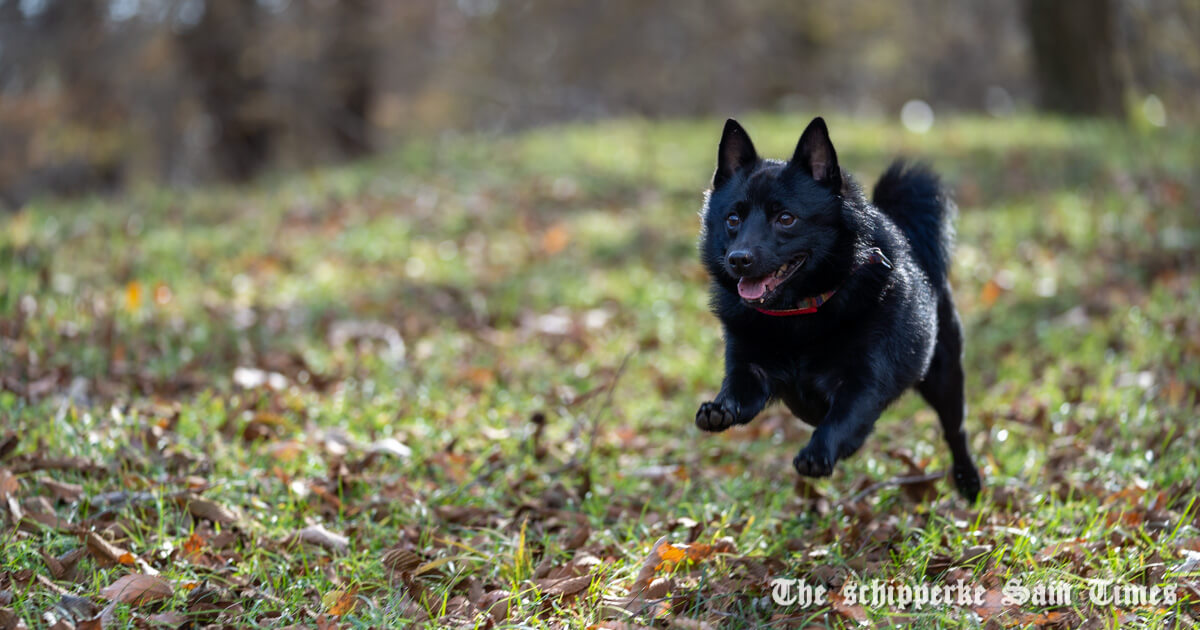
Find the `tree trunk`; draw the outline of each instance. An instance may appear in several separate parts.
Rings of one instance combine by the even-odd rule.
[[[1118,59],[1116,11],[1113,0],[1026,0],[1024,8],[1033,54],[1034,74],[1037,84],[1041,106],[1048,110],[1069,115],[1123,117],[1125,113],[1124,94],[1125,83]]]
[[[337,6],[333,37],[326,54],[327,68],[333,88],[330,125],[335,144],[344,157],[358,157],[371,152],[370,108],[375,94],[375,56],[372,21],[375,15],[373,0],[343,0]]]
[[[176,39],[183,63],[198,87],[200,100],[215,127],[213,157],[217,171],[225,177],[239,181],[251,179],[267,164],[278,129],[276,122],[271,119],[270,99],[261,55],[252,50],[260,31],[258,7],[255,0],[223,0],[206,3],[203,16],[198,23],[179,34]]]

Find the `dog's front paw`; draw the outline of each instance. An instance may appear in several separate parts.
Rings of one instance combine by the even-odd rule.
[[[815,448],[810,444],[801,450],[793,460],[794,467],[801,476],[810,477],[823,477],[832,475],[834,461],[831,455],[821,448]]]
[[[705,431],[716,432],[723,431],[737,423],[739,408],[731,402],[704,402],[699,408],[696,414],[695,421],[697,427]]]

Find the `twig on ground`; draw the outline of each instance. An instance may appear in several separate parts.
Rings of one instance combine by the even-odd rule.
[[[845,504],[855,503],[881,489],[888,487],[896,486],[896,487],[933,481],[940,479],[945,476],[945,471],[938,471],[938,472],[921,475],[898,477],[875,483],[871,485],[847,499],[840,501],[840,503]]]

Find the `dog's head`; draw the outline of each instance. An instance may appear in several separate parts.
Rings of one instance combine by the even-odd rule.
[[[746,131],[734,119],[727,120],[719,146],[717,166],[705,208],[701,252],[707,270],[716,282],[736,292],[744,302],[757,306],[790,306],[797,299],[818,290],[820,270],[830,265],[846,235],[845,183],[823,118],[815,118],[804,131],[789,162],[760,159]]]

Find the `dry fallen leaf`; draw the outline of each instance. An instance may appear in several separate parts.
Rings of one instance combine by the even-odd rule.
[[[198,556],[203,550],[206,542],[204,537],[197,532],[192,532],[188,539],[184,541],[182,547],[185,556]]]
[[[159,625],[174,628],[178,628],[188,626],[191,620],[188,616],[178,612],[168,611],[149,616],[146,620],[152,625]]]
[[[130,574],[124,576],[100,591],[100,595],[107,599],[137,606],[153,601],[169,597],[174,593],[171,585],[161,577],[145,574]]]
[[[1005,611],[1006,607],[1003,603],[1004,598],[1003,593],[998,589],[989,590],[984,593],[982,605],[971,608],[982,620],[986,621],[995,616],[1000,614]]]
[[[411,550],[399,548],[390,548],[383,553],[382,560],[383,565],[394,571],[411,571],[421,565],[422,561],[421,557]]]
[[[27,627],[22,620],[18,617],[14,611],[8,608],[0,608],[0,629],[7,630],[14,630]]]
[[[567,536],[563,538],[562,543],[563,549],[570,551],[575,550],[586,544],[591,534],[591,528],[585,523],[581,523],[578,527],[574,528]]]
[[[353,612],[358,601],[357,596],[359,590],[359,586],[354,586],[348,589],[341,589],[328,592],[322,599],[327,609],[327,613],[332,616],[339,617]]]
[[[546,231],[542,237],[542,248],[548,254],[556,254],[564,250],[569,242],[569,233],[565,225],[560,223],[553,226]]]
[[[986,307],[991,307],[997,300],[1000,296],[1003,290],[999,284],[990,279],[984,286],[979,297],[979,301]]]
[[[86,598],[67,594],[61,596],[59,600],[52,608],[53,613],[59,620],[70,620],[78,623],[87,621],[96,617],[100,609],[96,604]]]
[[[211,500],[195,496],[188,496],[183,499],[186,503],[189,513],[195,518],[207,520],[224,525],[234,524],[238,519],[237,514],[231,509]]]
[[[839,592],[830,594],[830,601],[832,610],[843,617],[859,624],[866,624],[868,617],[865,609],[862,605],[856,604],[850,604],[846,602],[846,598]]]
[[[77,576],[76,570],[79,560],[83,558],[88,552],[87,547],[78,547],[57,557],[51,556],[44,551],[39,551],[52,576],[55,580],[70,581],[75,581]]]
[[[593,578],[589,575],[557,579],[539,580],[538,585],[545,594],[553,596],[567,596],[576,594],[585,590],[590,586]]]
[[[0,460],[2,460],[10,455],[14,451],[19,443],[19,436],[14,432],[6,432],[2,438],[0,438]]]
[[[669,571],[683,561],[700,562],[715,553],[732,553],[735,549],[731,539],[723,539],[712,545],[698,543],[675,545],[668,543],[663,544],[658,550],[660,562],[654,569],[662,571]]]
[[[120,558],[129,552],[120,548],[109,542],[93,532],[89,532],[86,536],[85,541],[88,549],[99,562],[101,566],[107,566],[115,564],[120,564]]]
[[[19,482],[15,476],[11,472],[4,468],[0,468],[0,500],[6,499],[10,496],[15,495],[20,486]]]
[[[665,547],[670,547],[667,537],[663,536],[653,545],[633,583],[629,591],[629,595],[631,598],[641,594],[650,583],[663,560],[661,552]]]
[[[83,489],[82,485],[46,478],[38,480],[39,485],[48,489],[55,499],[68,503],[78,500],[83,495]]]
[[[349,540],[344,536],[330,531],[321,525],[314,525],[304,528],[287,538],[284,543],[297,542],[312,545],[336,552],[346,552],[349,548]]]

